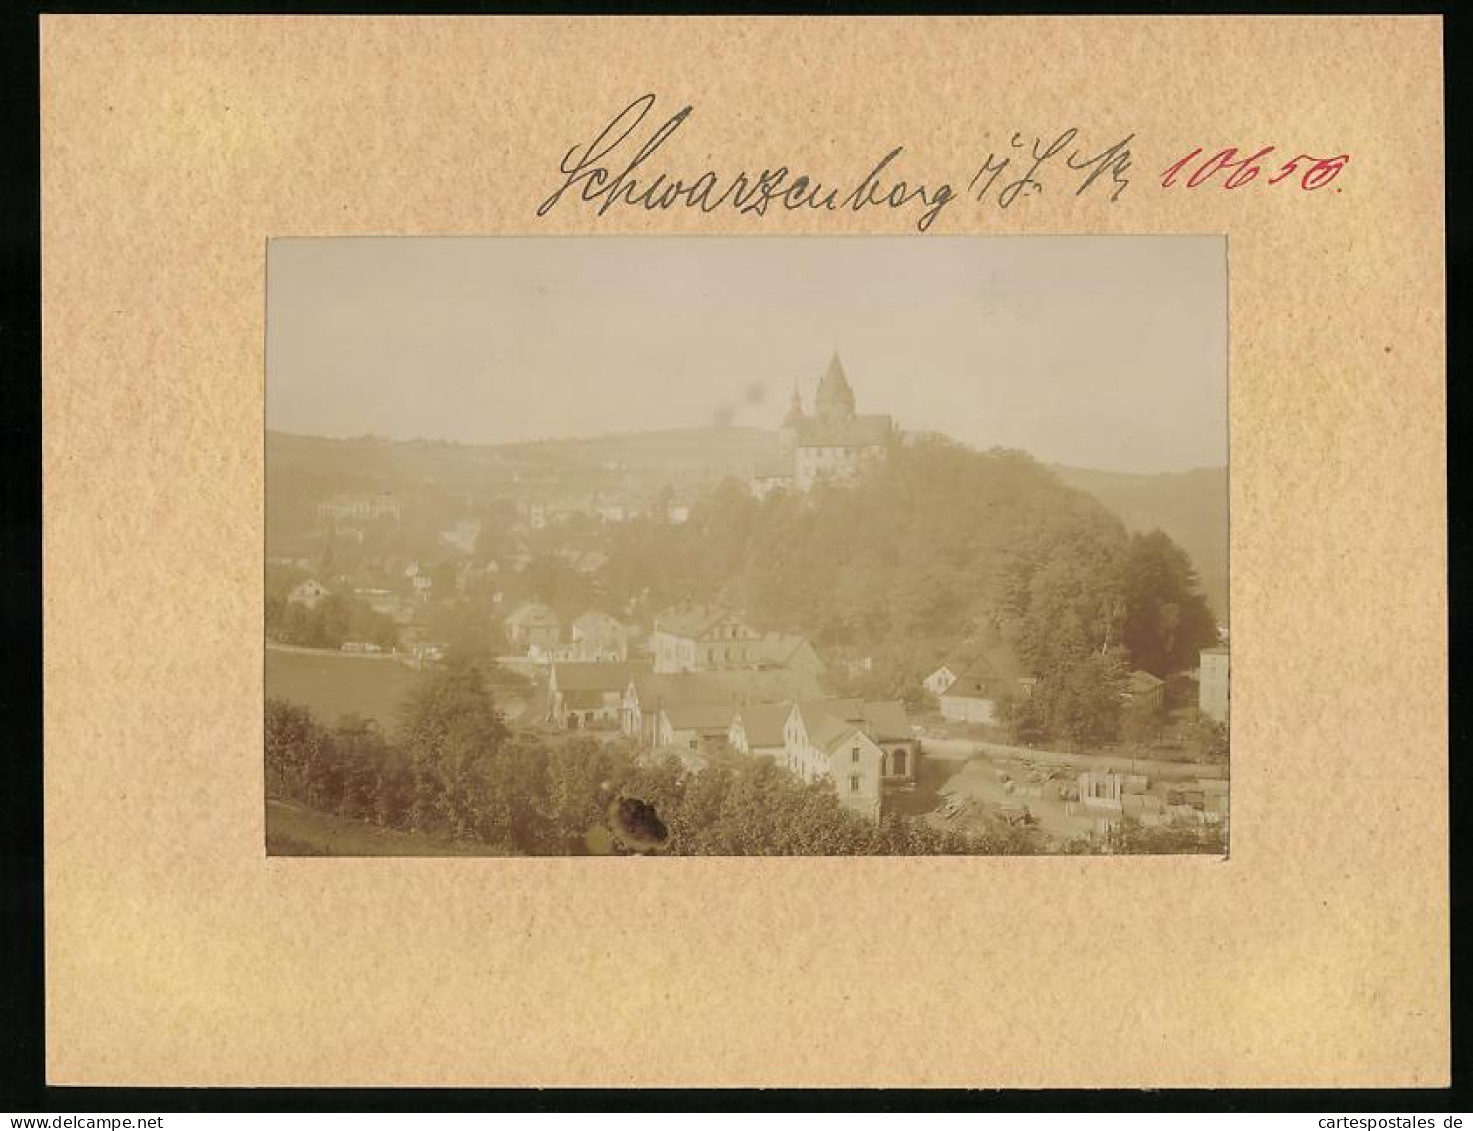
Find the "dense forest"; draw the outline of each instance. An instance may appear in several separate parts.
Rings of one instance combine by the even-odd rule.
[[[1027,674],[1040,678],[1041,704],[1055,704],[1041,731],[1096,742],[1118,730],[1118,689],[1129,670],[1142,669],[1161,677],[1196,666],[1198,649],[1216,642],[1216,627],[1189,557],[1161,531],[1133,535],[1091,495],[1066,485],[1055,473],[1023,453],[1004,450],[978,452],[939,438],[895,446],[888,460],[857,484],[756,499],[738,482],[729,480],[700,501],[683,527],[630,524],[617,533],[601,579],[611,592],[651,613],[681,599],[726,602],[745,610],[758,627],[805,633],[828,655],[864,661],[846,691],[916,699],[918,679],[942,661],[981,654],[989,646],[1005,644]],[[1081,723],[1082,701],[1097,701],[1106,718]]]

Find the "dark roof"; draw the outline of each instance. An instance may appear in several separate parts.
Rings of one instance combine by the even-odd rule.
[[[800,635],[771,632],[765,635],[758,645],[757,652],[760,662],[781,666],[789,666],[805,648],[812,652],[806,637]],[[820,668],[824,666],[815,653],[811,653]]]
[[[811,740],[816,744],[827,749],[858,729],[875,742],[911,738],[909,718],[901,701],[867,701],[852,698],[804,701],[799,703],[799,709]]]
[[[784,744],[784,728],[793,704],[789,701],[765,703],[741,707],[738,712],[749,747],[776,747]]]
[[[718,703],[677,703],[663,707],[662,712],[673,729],[688,730],[726,731],[738,709],[735,705]]]
[[[688,608],[676,608],[660,614],[655,618],[654,629],[658,632],[664,632],[683,637],[699,637],[716,624],[727,619],[739,619],[729,609],[707,606],[695,606]]]
[[[553,664],[553,676],[559,691],[566,692],[577,690],[623,692],[635,674],[649,671],[649,663],[629,661],[625,662],[558,662]]]
[[[823,690],[816,676],[810,672],[787,669],[634,674],[632,678],[642,711],[653,711],[664,705],[706,703],[746,705],[822,696]]]
[[[815,394],[815,409],[821,413],[826,409],[846,409],[852,413],[854,405],[854,395],[836,350],[832,355],[828,368],[820,381]]]

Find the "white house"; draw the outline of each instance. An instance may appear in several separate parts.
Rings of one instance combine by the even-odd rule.
[[[663,613],[655,619],[652,641],[655,671],[659,673],[714,670],[752,666],[757,662],[762,637],[730,611],[706,606],[682,606]]]
[[[1203,650],[1200,655],[1199,692],[1199,709],[1204,714],[1220,723],[1228,719],[1230,702],[1230,656],[1228,647],[1222,646]]]
[[[621,622],[608,614],[590,610],[573,621],[571,631],[574,658],[585,661],[620,661],[628,659],[628,628]]]
[[[918,746],[911,733],[904,705],[899,702],[868,702],[857,699],[834,699],[794,703],[784,724],[784,749],[779,763],[806,782],[828,780],[843,805],[874,820],[880,819],[885,787],[915,781]]]
[[[957,679],[965,670],[964,665],[957,661],[950,661],[945,663],[925,677],[922,683],[925,690],[938,697],[942,695]]]

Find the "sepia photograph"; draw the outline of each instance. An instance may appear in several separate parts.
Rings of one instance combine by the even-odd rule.
[[[617,237],[274,238],[267,245],[264,626],[264,775],[267,854],[280,856],[1227,854],[1229,836],[1228,327],[1226,239],[1213,236],[805,237]]]

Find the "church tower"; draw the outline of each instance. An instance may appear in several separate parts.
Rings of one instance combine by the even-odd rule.
[[[832,356],[829,366],[819,384],[815,400],[815,415],[821,420],[832,422],[849,420],[855,416],[855,398],[836,351]]]

